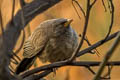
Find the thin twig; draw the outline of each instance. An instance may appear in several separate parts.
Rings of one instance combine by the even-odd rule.
[[[99,80],[99,78],[101,75],[103,71],[106,64],[111,57],[114,52],[115,51],[117,46],[119,45],[120,41],[120,32],[119,32],[116,39],[113,44],[110,48],[107,53],[103,59],[101,65],[100,63],[100,67],[96,75],[93,80]]]
[[[21,37],[23,37],[19,48],[13,53],[18,54],[22,48],[25,40],[25,30],[23,28],[23,36]]]
[[[27,80],[45,80],[40,78],[44,78],[42,77],[46,76],[52,72],[52,70],[47,70],[43,72],[35,75],[31,75],[23,79],[24,80],[24,79]]]
[[[23,8],[24,4],[24,0],[20,0],[21,10],[21,17],[23,30],[23,36],[25,39],[25,29],[24,31],[25,21]],[[23,40],[23,42],[24,42],[24,41]]]
[[[92,70],[91,66],[86,66],[87,69],[94,75],[96,75],[96,71],[95,73],[94,70]],[[108,79],[110,78],[100,77],[100,79]]]
[[[22,17],[21,15],[22,25],[23,28],[25,25],[25,21],[23,8],[24,4],[23,5],[24,1],[23,3],[24,0],[20,0],[21,12]]]
[[[80,43],[78,47],[74,52],[72,56],[69,60],[70,61],[74,60],[74,59],[81,48],[84,41],[84,39],[86,35],[88,25],[90,12],[92,10],[90,10],[93,5],[96,1],[97,0],[94,1],[92,5],[90,5],[90,0],[88,0],[87,3],[87,8],[85,20],[84,29],[82,33],[82,37]]]
[[[19,53],[19,52],[21,49],[24,43],[25,39],[25,32],[24,28],[25,24],[24,14],[23,10],[24,0],[20,0],[21,10],[21,16],[22,24],[23,32],[23,36],[22,41],[20,46],[15,52],[15,54]]]
[[[111,12],[111,8],[109,0],[107,0],[108,6],[109,11]]]
[[[89,41],[86,35],[85,41],[89,44],[87,45],[91,46],[92,45]],[[98,57],[100,57],[100,55],[99,51],[95,48],[95,51]]]
[[[72,1],[72,5],[74,1],[76,4],[77,4],[84,16],[84,19],[86,17],[85,13],[82,7],[81,6],[78,2],[79,1],[73,0]]]
[[[110,80],[110,75],[113,67],[112,63],[111,65],[108,65],[108,72],[102,77],[108,77]]]
[[[91,73],[95,75],[96,73],[92,70],[90,66],[86,66],[86,67]]]
[[[111,31],[113,26],[114,14],[114,6],[112,0],[109,0],[109,1],[111,5],[111,10],[113,11],[110,11],[111,15],[111,22],[109,28],[109,30],[105,38],[106,39],[109,35]]]
[[[29,25],[28,23],[26,31],[28,35],[28,38],[31,34],[30,23]]]
[[[72,0],[72,3],[73,7],[79,18],[80,20],[81,18],[78,12],[76,7],[75,6],[73,2],[75,0]]]
[[[12,17],[11,15],[12,18],[10,19],[13,20],[15,11],[15,0],[13,0],[12,9]],[[12,21],[12,22],[13,22],[14,21]]]
[[[105,0],[102,0],[102,2],[105,12],[107,11],[104,1]]]
[[[95,4],[97,0],[95,0],[91,3],[90,8],[92,8],[94,4]]]
[[[97,56],[100,57],[100,55],[99,51],[95,48],[94,52],[92,51],[89,52],[93,54],[96,52]],[[88,39],[87,36],[86,36],[84,40],[87,42],[88,46],[91,46],[92,45]],[[80,35],[79,35],[80,37],[82,36]]]
[[[3,35],[4,35],[4,31],[3,24],[2,16],[1,9],[1,4],[0,6],[0,23],[2,34]]]
[[[116,37],[116,36],[120,31],[117,32],[111,35],[103,42],[104,39],[103,39],[99,41],[87,48],[81,51],[77,54],[77,58],[78,57],[85,54],[94,49],[102,45],[108,41]]]

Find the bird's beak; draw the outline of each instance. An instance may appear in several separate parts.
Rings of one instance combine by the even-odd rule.
[[[69,25],[73,20],[74,19],[68,19],[67,22],[64,23],[64,27],[68,27]]]

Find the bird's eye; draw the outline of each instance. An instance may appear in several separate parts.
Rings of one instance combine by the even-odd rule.
[[[60,24],[63,24],[64,25],[67,21],[65,21]]]
[[[58,24],[55,25],[57,26],[63,25],[67,22],[65,20],[64,22],[62,22]]]

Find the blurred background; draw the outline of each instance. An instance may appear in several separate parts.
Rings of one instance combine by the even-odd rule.
[[[39,15],[30,22],[25,29],[26,39],[29,37],[30,33],[34,31],[34,30],[41,22],[49,19],[58,18],[67,18],[72,19],[74,20],[72,24],[71,24],[72,26],[78,34],[81,34],[83,30],[84,22],[84,17],[78,6],[75,5],[78,11],[81,18],[81,19],[79,18],[74,9],[72,4],[72,0],[64,0],[62,1],[56,5],[50,8],[46,11]],[[98,41],[104,38],[106,35],[108,31],[110,23],[110,12],[109,12],[107,0],[104,0],[107,10],[107,12],[105,12],[104,7],[101,0],[97,0],[91,11],[89,21],[87,33],[87,36],[92,45],[93,44]],[[55,77],[54,74],[51,74],[46,77],[47,80],[91,80],[94,76],[89,70],[83,67],[72,67],[68,66],[66,67],[58,68],[57,73]],[[77,58],[77,60],[82,61],[101,61],[114,40],[114,39],[97,48],[100,54],[100,57],[99,57],[95,54],[87,54]],[[8,23],[11,18],[12,8],[12,0],[0,0],[2,12],[3,22],[4,26]],[[113,0],[114,6],[115,7],[114,22],[113,26],[112,31],[111,33],[118,32],[116,31],[120,30],[120,0]],[[119,77],[120,72],[120,68],[119,66],[115,67],[117,66],[113,67],[111,74],[111,80],[120,80],[120,75]],[[110,61],[114,61],[116,60],[120,61],[120,46],[119,46],[114,53]],[[18,41],[14,50],[15,51],[18,49],[21,43],[23,37],[22,36],[23,33],[21,31],[21,35]],[[86,1],[88,0],[78,0],[78,1],[81,5],[83,8],[85,12],[86,9]],[[16,1],[15,6],[15,14],[20,8],[19,0],[14,0]],[[44,65],[38,59],[35,64],[32,68],[42,66],[40,65]],[[87,48],[88,46],[86,42],[84,42],[82,49]],[[19,55],[21,59],[23,58],[22,55],[23,51],[21,48],[21,50],[18,55]],[[98,67],[93,67],[95,68],[91,68],[95,71],[97,71]],[[32,1],[33,0],[24,0],[28,3]],[[107,72],[107,67],[106,70],[103,72]],[[30,26],[30,32],[28,29]],[[92,3],[93,0],[91,0]]]

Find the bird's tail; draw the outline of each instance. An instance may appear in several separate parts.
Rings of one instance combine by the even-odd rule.
[[[34,62],[36,58],[37,57],[33,57],[31,58],[24,58],[17,67],[15,73],[18,74],[30,68]]]

